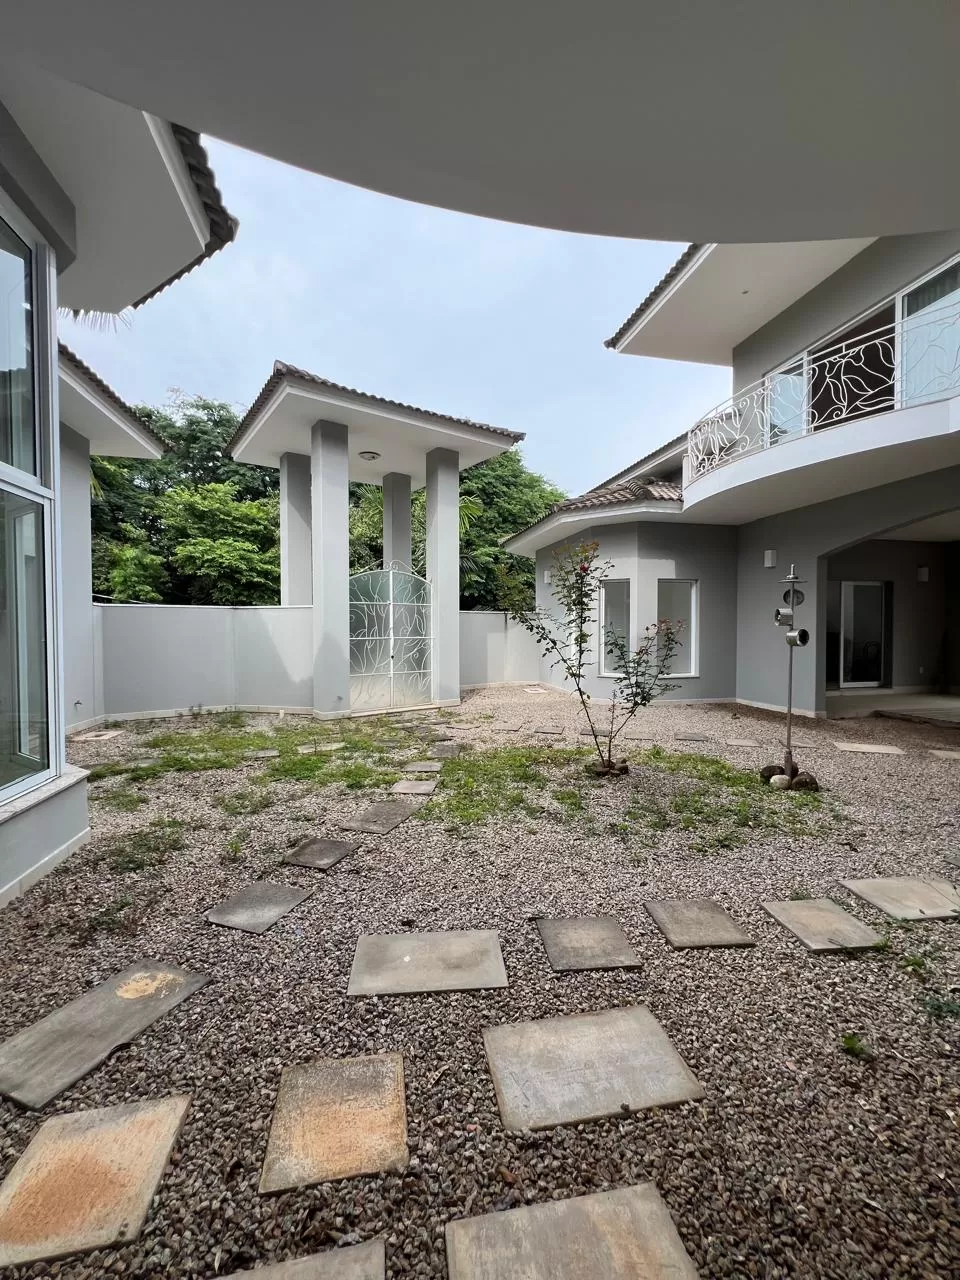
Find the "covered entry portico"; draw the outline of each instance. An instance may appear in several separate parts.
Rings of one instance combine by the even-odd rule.
[[[314,713],[328,718],[397,705],[441,705],[459,702],[459,472],[515,445],[522,434],[401,404],[341,386],[278,361],[231,443],[230,451],[236,460],[280,469],[281,605],[312,607]],[[349,578],[349,483],[373,483],[384,488],[384,573]],[[426,487],[426,579],[418,579],[411,566],[411,494]]]

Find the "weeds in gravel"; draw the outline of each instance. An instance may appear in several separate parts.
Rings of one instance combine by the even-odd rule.
[[[456,825],[471,825],[479,823],[496,814],[523,811],[532,816],[540,816],[542,810],[534,804],[533,793],[547,787],[558,769],[588,755],[587,750],[550,747],[503,747],[489,750],[479,750],[445,762],[441,775],[443,786],[417,814],[424,819],[441,819]]]
[[[870,1045],[857,1032],[847,1032],[840,1035],[840,1049],[849,1056],[860,1061],[874,1061],[877,1055]]]
[[[134,812],[142,806],[149,803],[149,797],[144,793],[124,784],[93,794],[91,798],[105,807],[120,812]]]
[[[790,890],[788,896],[790,900],[799,901],[812,900],[813,895],[808,891],[801,887],[795,887]]]
[[[569,816],[579,815],[584,809],[583,793],[578,789],[572,788],[557,788],[552,793],[553,799],[563,806]]]
[[[775,792],[755,774],[715,757],[682,752],[672,753],[655,746],[639,753],[636,760],[641,769],[641,783],[634,790],[625,818],[652,834],[675,830],[693,833],[692,852],[708,853],[739,848],[756,833],[807,835],[816,833],[821,827],[821,796],[815,793]],[[654,795],[643,784],[643,770],[655,770],[678,780],[663,794]]]
[[[145,828],[109,838],[101,843],[99,849],[91,858],[94,864],[104,860],[111,871],[121,874],[157,868],[163,864],[169,854],[184,849],[184,840],[182,832],[183,823],[169,819],[156,819]]]
[[[948,1018],[953,1019],[960,1018],[960,1002],[952,997],[936,993],[931,993],[926,996],[924,1003],[925,1010],[930,1017],[938,1020]]]
[[[265,787],[242,789],[218,798],[217,803],[228,814],[234,816],[260,813],[274,804],[274,798]]]

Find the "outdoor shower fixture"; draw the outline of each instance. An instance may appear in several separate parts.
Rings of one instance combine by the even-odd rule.
[[[787,713],[784,766],[788,779],[794,776],[794,764],[792,750],[792,709],[794,652],[796,648],[806,646],[809,641],[808,629],[795,627],[795,615],[797,606],[803,603],[804,595],[797,587],[802,581],[796,574],[795,565],[791,562],[789,574],[781,581],[788,589],[783,593],[784,607],[776,607],[774,615],[775,624],[779,627],[787,629],[785,638],[788,648]]]

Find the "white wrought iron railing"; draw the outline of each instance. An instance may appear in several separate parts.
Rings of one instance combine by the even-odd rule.
[[[748,386],[699,420],[688,434],[688,480],[695,479],[736,458],[813,432],[884,412],[930,402],[960,394],[960,301],[924,310],[846,342],[811,352]]]

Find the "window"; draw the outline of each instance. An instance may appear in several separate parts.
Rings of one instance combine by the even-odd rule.
[[[36,429],[34,407],[32,254],[28,246],[0,219],[0,461],[32,475],[37,473]]]
[[[659,579],[658,585],[657,618],[671,622],[679,631],[679,645],[672,662],[670,672],[671,676],[696,676],[698,672],[698,649],[697,582],[693,580]]]
[[[56,605],[53,597],[52,532],[55,526],[55,494],[51,486],[53,432],[43,429],[55,421],[55,288],[53,256],[14,209],[8,209],[0,195],[0,804],[54,775],[63,760],[56,678]]]
[[[617,675],[621,667],[622,648],[630,646],[630,605],[628,580],[608,580],[601,583],[600,594],[600,616],[601,652],[600,675]]]

